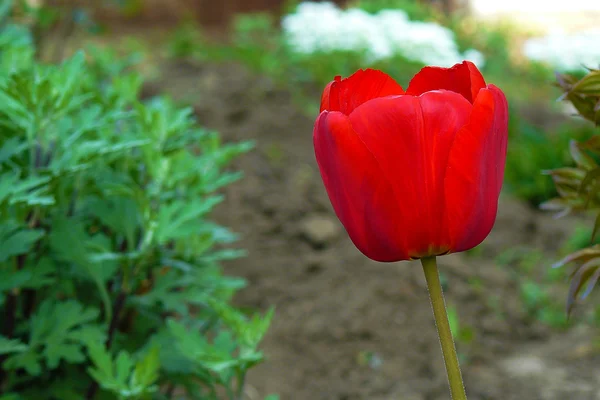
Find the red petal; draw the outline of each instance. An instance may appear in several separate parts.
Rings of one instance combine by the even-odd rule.
[[[414,258],[443,253],[450,249],[450,242],[447,231],[443,228],[444,214],[444,175],[451,146],[457,133],[467,122],[473,106],[461,95],[448,91],[427,92],[420,97],[406,96],[389,97],[372,100],[356,109],[350,117],[350,122],[360,138],[377,160],[385,176],[392,184],[398,203],[396,219],[400,222],[410,256]]]
[[[496,86],[490,85],[480,92],[475,102],[469,124],[457,134],[451,150],[445,182],[445,189],[448,223],[453,240],[452,251],[464,251],[476,246],[484,240],[492,229],[496,217],[498,198],[501,190],[504,172],[507,144],[508,105],[504,95]]]
[[[338,112],[325,112],[321,113],[315,124],[313,137],[316,157],[324,184],[334,209],[356,247],[364,254],[373,260],[387,262],[404,260],[409,258],[399,240],[399,231],[403,228],[396,219],[397,205],[391,187],[382,174],[376,160],[360,140],[352,128],[347,117]]]
[[[323,94],[321,104],[321,112],[325,110],[330,111],[339,111],[346,115],[348,115],[358,106],[372,99],[386,96],[404,94],[404,91],[401,86],[386,74],[380,71],[371,69],[359,70],[348,78],[344,79],[337,77],[327,85]]]
[[[466,99],[473,103],[480,89],[485,87],[486,85],[483,77],[475,65],[467,60],[457,64],[450,68],[434,67],[425,67],[413,77],[409,84],[406,94],[412,95],[416,96],[429,91],[441,89],[450,90],[454,92],[462,94]]]
[[[330,108],[330,91],[333,84],[341,81],[341,76],[336,76],[333,81],[330,82],[325,88],[322,95],[321,99],[320,112]]]

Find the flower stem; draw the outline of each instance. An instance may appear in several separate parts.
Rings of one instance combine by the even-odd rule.
[[[427,283],[429,294],[442,351],[449,383],[452,400],[467,400],[458,360],[455,346],[450,327],[438,271],[437,263],[435,256],[421,259],[423,269]]]

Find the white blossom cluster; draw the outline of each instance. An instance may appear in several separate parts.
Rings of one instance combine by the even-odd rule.
[[[375,61],[401,55],[408,59],[426,64],[447,67],[468,59],[481,67],[484,63],[484,58],[481,53],[473,49],[460,53],[452,31],[435,23],[427,22],[411,21],[403,10],[383,10],[376,14],[370,14],[358,8],[341,9],[331,2],[304,2],[298,5],[295,13],[287,15],[283,18],[282,27],[288,42],[297,52],[309,54],[316,52],[329,52],[339,50],[364,52],[368,61]]]
[[[528,59],[546,63],[554,68],[563,72],[585,70],[585,67],[596,68],[600,67],[600,29],[594,29],[571,34],[568,34],[558,31],[553,32],[546,36],[528,39],[525,43],[523,49],[523,53]]]

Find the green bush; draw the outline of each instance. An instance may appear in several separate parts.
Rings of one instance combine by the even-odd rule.
[[[139,100],[140,76],[127,70],[127,65],[99,55],[89,62],[81,52],[58,66],[36,63],[28,31],[16,25],[3,25],[0,34],[0,305],[3,310],[0,319],[0,400],[167,399],[184,394],[189,399],[240,399],[247,370],[263,359],[257,347],[273,314],[247,316],[230,305],[231,295],[244,284],[243,280],[223,276],[218,261],[240,256],[241,252],[226,247],[237,238],[231,231],[210,221],[210,211],[224,198],[215,192],[239,178],[241,174],[224,170],[231,160],[252,147],[252,143],[222,144],[218,134],[199,127],[189,108],[180,108],[164,97],[145,102]]]

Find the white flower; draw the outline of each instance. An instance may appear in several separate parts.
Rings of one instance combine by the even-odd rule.
[[[595,29],[572,34],[566,34],[559,31],[555,31],[544,37],[532,38],[526,41],[523,47],[523,53],[528,59],[545,63],[561,71],[572,71],[585,70],[585,67],[597,68],[600,64],[600,29]]]
[[[475,50],[469,50],[463,56],[459,53],[452,30],[434,23],[411,21],[403,10],[383,10],[373,16],[360,9],[352,8],[343,11],[331,2],[303,2],[297,7],[296,12],[283,18],[282,27],[288,42],[297,52],[310,54],[314,52],[342,50],[364,52],[370,62],[401,55],[411,60],[430,65],[450,66],[468,58],[480,67],[484,62],[483,55]]]

